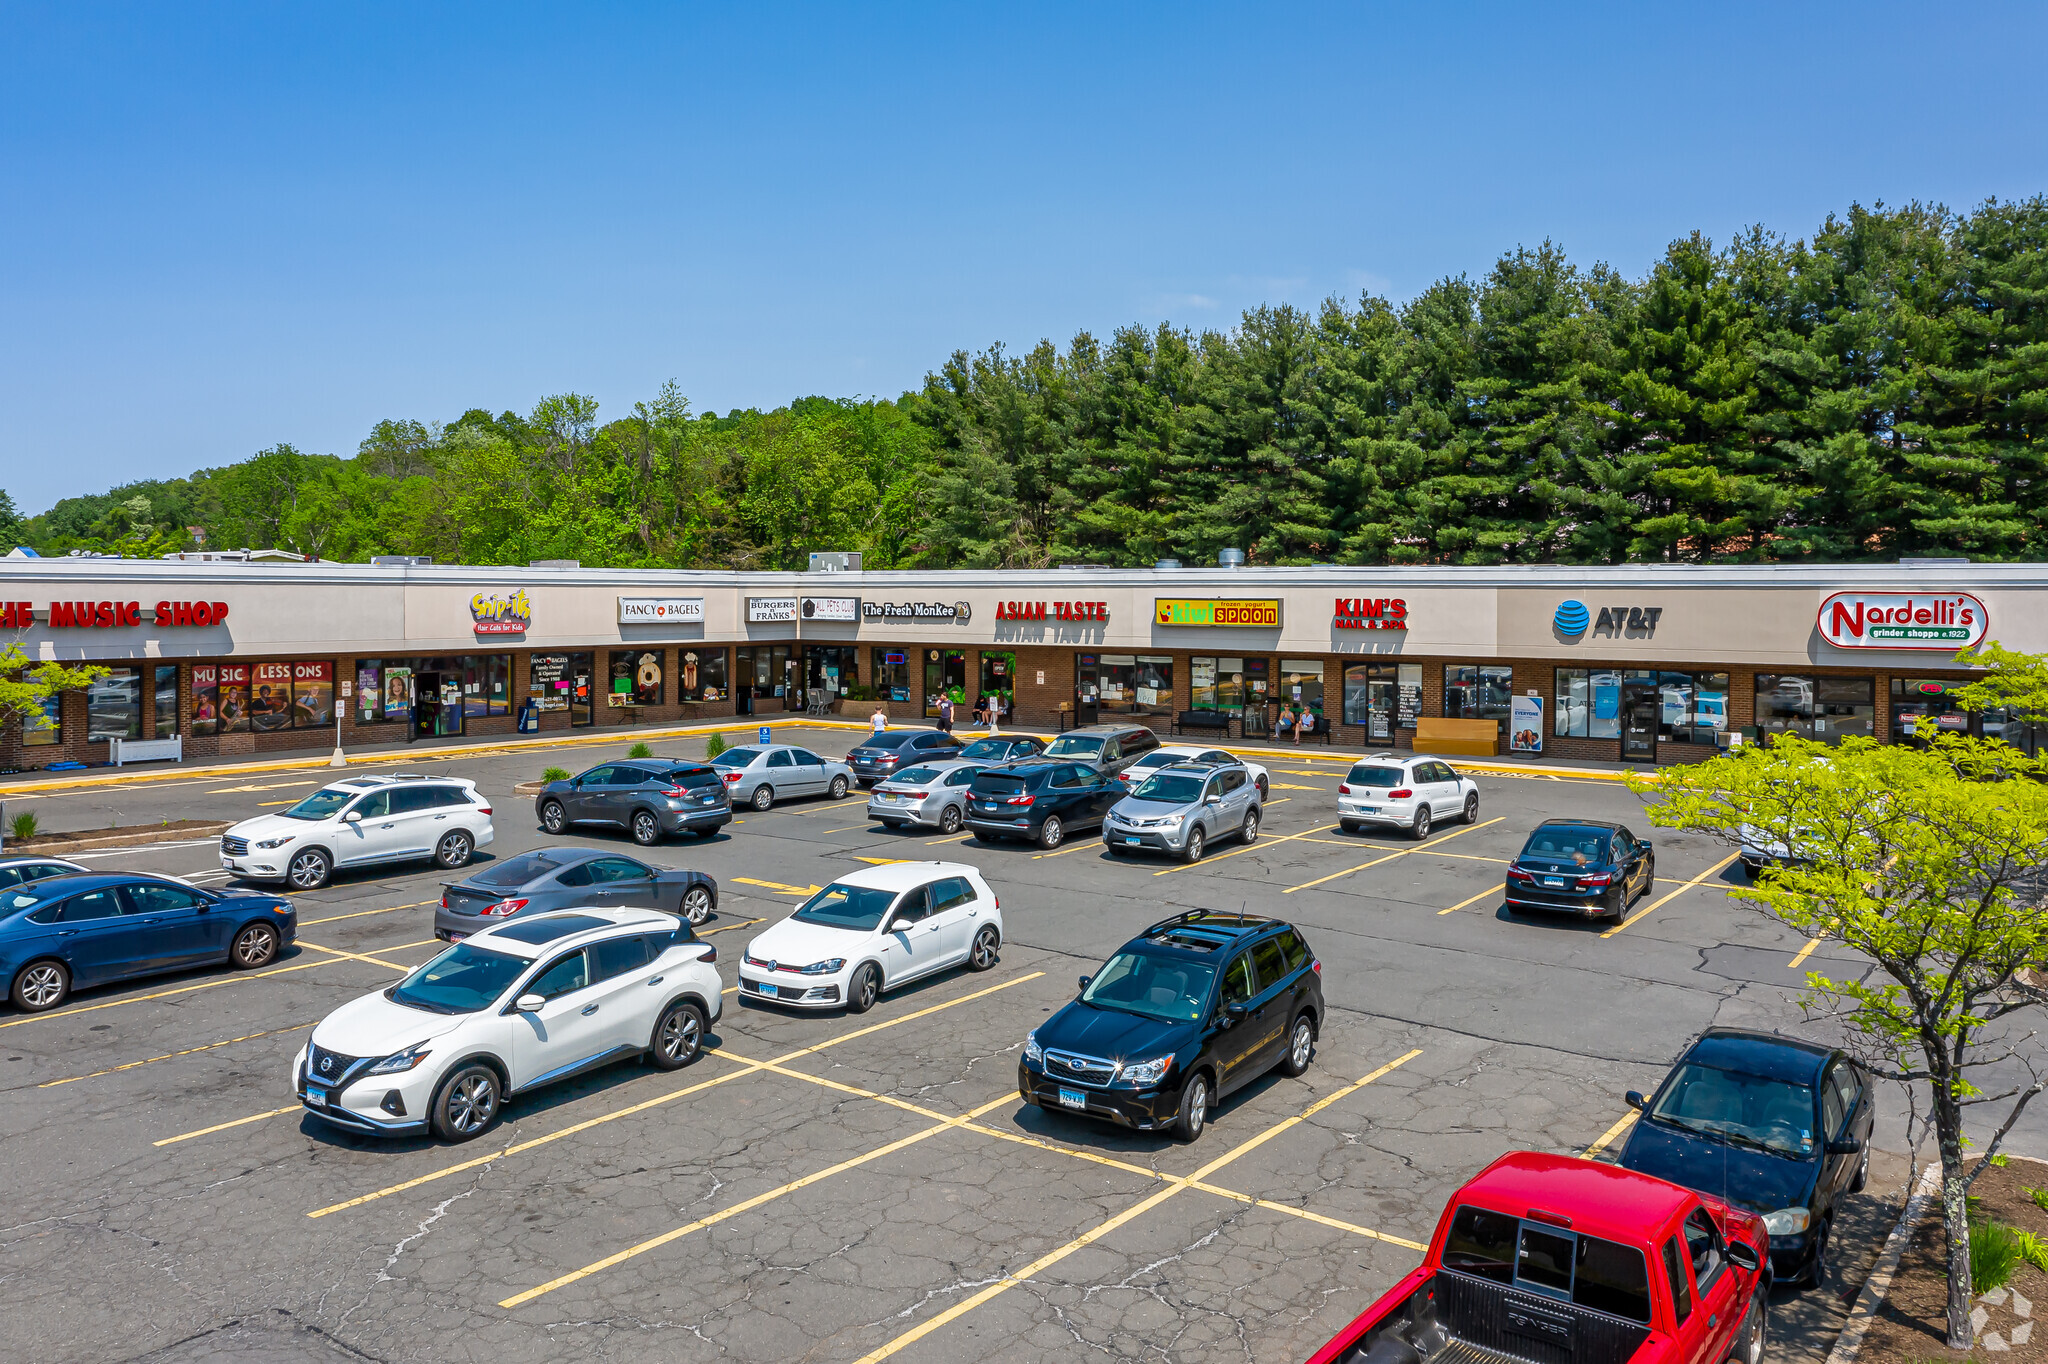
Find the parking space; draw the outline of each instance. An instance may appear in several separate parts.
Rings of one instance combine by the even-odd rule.
[[[1687,1039],[1716,1021],[1798,1027],[1793,997],[1806,969],[1861,969],[1729,901],[1726,849],[1650,830],[1635,798],[1612,783],[1484,777],[1480,818],[1422,840],[1334,827],[1339,760],[1269,756],[1274,791],[1256,844],[1219,843],[1200,864],[1113,857],[1092,837],[1053,850],[869,826],[858,798],[743,813],[718,839],[664,845],[650,859],[711,872],[723,893],[706,927],[727,994],[706,1055],[680,1073],[624,1063],[511,1102],[497,1128],[468,1145],[363,1139],[328,1128],[292,1102],[289,1062],[319,1018],[435,955],[431,918],[443,876],[426,867],[348,878],[301,897],[299,947],[262,971],[202,971],[83,994],[49,1015],[0,1014],[0,1128],[14,1181],[0,1264],[19,1306],[0,1323],[0,1349],[77,1359],[135,1358],[234,1323],[278,1358],[319,1358],[330,1340],[370,1358],[527,1360],[600,1353],[621,1359],[1302,1358],[1412,1265],[1448,1192],[1505,1149],[1615,1150],[1626,1135],[1625,1090],[1652,1088]],[[1097,1127],[1020,1104],[1015,1080],[1022,1041],[1111,951],[1146,925],[1190,907],[1286,917],[1318,953],[1329,1012],[1307,1075],[1263,1078],[1222,1102],[1199,1143]],[[1008,941],[993,971],[944,975],[887,996],[866,1016],[791,1014],[733,994],[740,951],[817,887],[862,866],[925,858],[971,862],[999,893]],[[1621,929],[1505,912],[1501,870],[1535,822],[1562,814],[1625,820],[1657,841],[1657,883]],[[579,768],[623,753],[594,748],[466,759],[458,769],[496,799],[497,858],[555,841],[632,849],[624,833],[585,829],[549,840],[509,788],[548,761]],[[185,817],[185,802],[283,798],[252,781],[92,795],[143,817]],[[1837,1296],[1811,1293],[1780,1305],[1782,1356],[1823,1357]],[[96,856],[96,865],[218,876],[209,842]],[[1841,1253],[1849,1277],[1881,1231],[1887,1154]],[[822,730],[804,742],[840,752],[850,736]],[[1900,1129],[1887,1112],[1877,1139],[1890,1152]]]

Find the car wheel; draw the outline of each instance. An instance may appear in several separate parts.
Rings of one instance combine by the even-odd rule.
[[[1206,1125],[1210,1100],[1207,1076],[1199,1073],[1191,1078],[1183,1090],[1174,1126],[1174,1133],[1181,1142],[1191,1143],[1199,1139]]]
[[[1417,841],[1425,840],[1429,836],[1432,818],[1430,809],[1425,805],[1417,809],[1412,828],[1412,836]]]
[[[1478,823],[1479,803],[1479,798],[1476,792],[1468,794],[1464,804],[1463,815],[1463,822],[1469,825]]]
[[[880,991],[880,975],[877,967],[870,962],[859,967],[850,981],[847,999],[847,1010],[852,1013],[864,1013],[874,1006]]]
[[[699,926],[707,920],[712,911],[712,898],[708,888],[699,885],[690,887],[684,895],[681,904],[683,916],[692,927]]]
[[[444,835],[437,845],[434,859],[436,864],[445,869],[455,869],[468,864],[472,859],[474,848],[473,839],[467,831],[457,830]]]
[[[1289,1040],[1288,1050],[1280,1065],[1281,1072],[1290,1077],[1297,1077],[1305,1073],[1311,1061],[1314,1043],[1314,1025],[1310,1016],[1305,1013],[1296,1018]]]
[[[1811,1261],[1807,1269],[1795,1282],[1795,1286],[1801,1289],[1818,1289],[1824,1284],[1827,1270],[1826,1257],[1831,1230],[1831,1219],[1823,1218],[1817,1232]]]
[[[976,971],[984,971],[991,968],[996,962],[999,948],[999,934],[993,924],[982,926],[974,939],[968,962],[969,969]]]
[[[287,881],[294,890],[305,891],[314,890],[326,885],[331,875],[332,865],[328,855],[317,847],[302,850],[293,856],[287,867]]]
[[[963,823],[962,813],[957,806],[948,806],[940,813],[939,826],[941,832],[949,835],[958,833]]]
[[[1269,783],[1266,777],[1260,777],[1256,783],[1260,799],[1263,802],[1269,799],[1270,793]]]
[[[1036,840],[1042,848],[1049,850],[1059,847],[1064,837],[1064,830],[1062,822],[1057,815],[1049,815],[1042,824]]]
[[[766,784],[762,784],[755,789],[751,798],[751,807],[757,811],[768,811],[774,803],[774,793],[772,787]]]
[[[1617,923],[1623,921],[1627,915],[1629,900],[1625,890],[1618,887],[1608,893],[1606,909],[1602,917]]]
[[[1856,1173],[1848,1189],[1849,1193],[1859,1193],[1863,1191],[1867,1184],[1869,1169],[1869,1152],[1867,1148],[1863,1153]]]
[[[650,1060],[656,1068],[667,1071],[679,1069],[691,1063],[701,1052],[705,1029],[705,1019],[699,1006],[687,1001],[678,1001],[665,1010],[656,1024],[650,1044]]]
[[[1357,822],[1348,820],[1340,820],[1340,825],[1341,831],[1347,834],[1355,834],[1359,832],[1361,827]]]
[[[9,994],[16,1009],[30,1013],[42,1012],[57,1007],[68,996],[69,976],[67,968],[60,962],[46,960],[31,963],[16,974]]]
[[[692,831],[698,838],[708,840],[717,836],[722,826],[696,829]]]
[[[236,936],[231,951],[231,961],[239,969],[252,969],[265,966],[277,957],[281,940],[276,929],[268,923],[254,923],[243,928]]]
[[[1114,857],[1123,857],[1127,855],[1127,848],[1110,840],[1105,836],[1104,845],[1107,852]]]
[[[1254,843],[1258,837],[1259,825],[1259,811],[1255,808],[1247,811],[1240,833],[1241,841],[1246,844]]]
[[[500,1082],[496,1072],[486,1065],[470,1064],[459,1069],[444,1082],[431,1106],[430,1121],[437,1135],[449,1142],[464,1142],[479,1136],[490,1127],[498,1115],[501,1098]]]
[[[1206,841],[1204,831],[1198,826],[1189,832],[1182,853],[1182,860],[1187,863],[1194,863],[1200,861],[1206,849]]]
[[[548,833],[558,835],[562,833],[567,823],[565,809],[559,801],[549,800],[540,807],[539,816],[542,826]]]
[[[1729,1364],[1761,1364],[1767,1344],[1768,1320],[1768,1292],[1761,1278],[1736,1339],[1735,1347],[1729,1357]]]
[[[831,799],[836,800],[843,798],[848,792],[848,782],[844,776],[835,776],[832,780],[828,789],[828,793]]]
[[[631,822],[631,833],[635,842],[643,846],[653,846],[660,841],[662,832],[659,822],[652,813],[645,811],[635,812]]]

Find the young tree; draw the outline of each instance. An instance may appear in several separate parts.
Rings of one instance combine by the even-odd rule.
[[[31,666],[31,660],[18,642],[9,641],[0,651],[0,731],[17,724],[25,725],[44,716],[44,701],[65,691],[81,689],[108,675],[110,669],[92,665],[73,666],[54,661]]]
[[[2005,649],[1997,640],[1990,640],[1975,649],[1960,652],[1956,661],[1985,670],[1981,675],[1956,693],[1956,699],[1966,710],[2006,709],[2019,719],[2034,721],[2048,720],[2048,657]]]
[[[2048,768],[2000,744],[1943,735],[1925,749],[1851,738],[1834,747],[1781,736],[1765,749],[1744,749],[1642,782],[1653,823],[1784,848],[1787,861],[1734,893],[1812,938],[1832,935],[1877,967],[1876,974],[1840,981],[1809,972],[1810,1004],[1832,1012],[1877,1071],[1908,1086],[1918,1112],[1924,1105],[1939,1150],[1949,1265],[1948,1344],[1958,1350],[1972,1345],[1967,1193],[1983,1163],[1966,1170],[1966,1113],[1987,1109],[1994,1127],[1981,1155],[1992,1156],[2029,1103],[2046,1085],[2022,1013],[2048,1001],[2035,973],[2048,958],[2048,914],[2042,914],[2042,865],[2048,858],[2048,787],[2035,780],[1994,780],[2000,776],[2044,776]]]

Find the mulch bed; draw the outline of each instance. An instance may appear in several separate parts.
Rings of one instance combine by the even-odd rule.
[[[1946,1241],[1937,1203],[1916,1231],[1860,1351],[1857,1364],[1925,1364],[1966,1359],[2021,1364],[2048,1361],[2048,1324],[2034,1328],[2033,1317],[2048,1318],[2048,1275],[2023,1261],[1997,1302],[1985,1302],[1981,1292],[1975,1306],[1981,1310],[1975,1347],[1967,1352],[1953,1352],[1946,1347]],[[1972,1187],[1972,1196],[1980,1201],[1980,1214],[2035,1235],[2048,1236],[2048,1215],[2027,1196],[2025,1187],[2048,1188],[2048,1164],[2013,1156],[2005,1166],[1986,1169]]]
[[[232,822],[183,819],[132,826],[112,826],[103,828],[39,834],[29,839],[5,838],[4,855],[11,856],[46,854],[60,857],[65,851],[93,847],[171,841],[220,833]]]

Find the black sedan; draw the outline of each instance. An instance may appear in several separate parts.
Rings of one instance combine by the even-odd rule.
[[[1110,807],[1124,795],[1124,786],[1113,774],[1072,762],[1037,759],[984,770],[969,785],[965,822],[978,840],[984,843],[1013,838],[1030,840],[1049,850],[1061,845],[1068,831],[1100,828]]]
[[[536,798],[536,814],[546,832],[559,835],[574,823],[602,823],[626,828],[643,847],[658,844],[666,834],[686,831],[708,839],[733,819],[726,784],[717,770],[705,763],[669,758],[650,758],[602,764],[573,778],[548,783]]]
[[[1650,1100],[1630,1091],[1626,1102],[1643,1111],[1618,1159],[1621,1166],[1672,1181],[1761,1214],[1768,1232],[1774,1276],[1817,1288],[1825,1277],[1827,1247],[1838,1200],[1865,1187],[1875,1104],[1868,1073],[1840,1051],[1787,1037],[1732,1029],[1711,1029],[1692,1045]]]
[[[516,915],[568,908],[646,908],[680,916],[694,926],[702,924],[716,909],[718,889],[714,878],[697,871],[660,869],[613,852],[587,848],[549,846],[482,867],[462,881],[445,886],[435,920],[436,938],[455,942]]]
[[[861,787],[871,786],[919,762],[934,759],[951,759],[959,755],[961,741],[950,734],[932,729],[878,730],[848,752],[846,759]]]
[[[997,765],[1033,757],[1044,751],[1045,744],[1034,736],[1020,734],[983,737],[974,741],[954,755],[961,760],[981,763],[985,765]]]
[[[1506,871],[1505,898],[1509,907],[1567,911],[1589,918],[1624,919],[1633,901],[1650,888],[1656,871],[1653,847],[1619,824],[1584,820],[1549,820],[1537,827]]]

